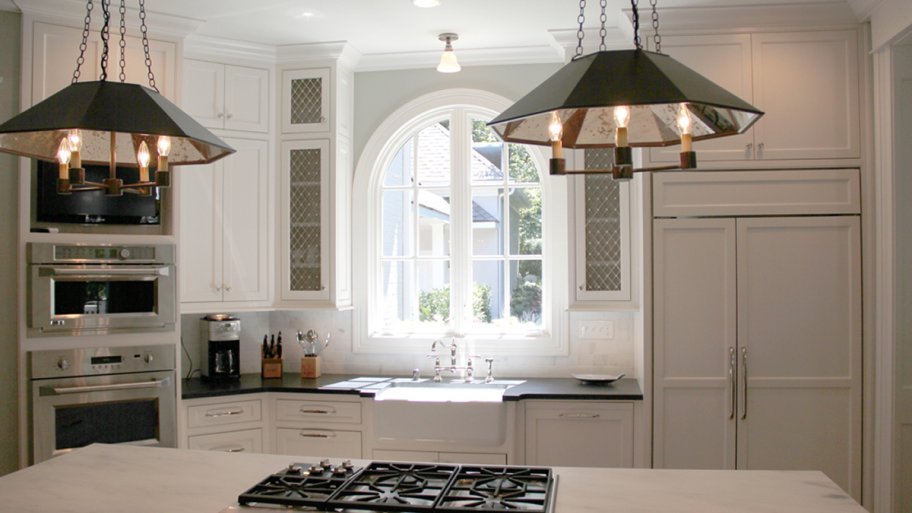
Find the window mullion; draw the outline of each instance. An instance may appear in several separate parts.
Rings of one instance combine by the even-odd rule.
[[[466,203],[470,201],[471,195],[467,188],[466,157],[468,150],[466,140],[467,129],[464,109],[456,109],[451,120],[451,181],[452,201],[451,208],[452,230],[451,234],[454,239],[451,249],[452,295],[451,317],[453,331],[458,335],[464,334],[467,328],[466,321],[467,290],[471,275],[468,266],[471,239],[467,237],[467,230],[472,227],[466,220]]]
[[[410,227],[412,234],[410,241],[411,246],[408,253],[410,257],[409,275],[410,283],[410,302],[411,322],[413,329],[418,325],[420,316],[420,285],[418,281],[418,249],[420,245],[419,200],[419,185],[420,181],[418,165],[418,157],[420,132],[413,137],[411,167],[411,201],[410,208],[411,214]]]

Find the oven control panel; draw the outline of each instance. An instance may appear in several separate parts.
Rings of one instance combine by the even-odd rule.
[[[148,346],[89,348],[64,350],[34,351],[29,353],[31,379],[54,378],[64,376],[83,376],[167,370],[173,370],[175,366],[176,345],[155,345]]]

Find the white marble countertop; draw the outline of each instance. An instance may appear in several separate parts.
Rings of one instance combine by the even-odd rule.
[[[295,456],[213,452],[126,446],[93,445],[0,478],[0,510],[19,513],[218,513],[236,501],[238,495],[263,478],[291,463],[319,459]],[[725,471],[555,468],[559,483],[554,513],[638,513],[642,512],[683,513],[867,513],[822,473],[814,471]]]

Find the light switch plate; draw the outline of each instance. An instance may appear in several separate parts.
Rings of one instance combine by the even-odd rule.
[[[580,324],[580,330],[579,335],[580,339],[601,340],[610,340],[614,338],[614,323],[611,321],[585,321]]]

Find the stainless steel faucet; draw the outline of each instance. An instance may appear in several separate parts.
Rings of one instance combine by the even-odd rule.
[[[446,372],[454,373],[463,369],[457,365],[457,353],[458,347],[455,340],[452,336],[448,347],[442,338],[433,341],[431,350],[431,354],[427,355],[430,358],[435,358],[435,372],[433,380],[435,382],[441,382],[442,380],[441,372],[445,371]],[[450,363],[449,367],[442,367],[437,350],[438,345],[444,348],[449,347],[450,353]]]

